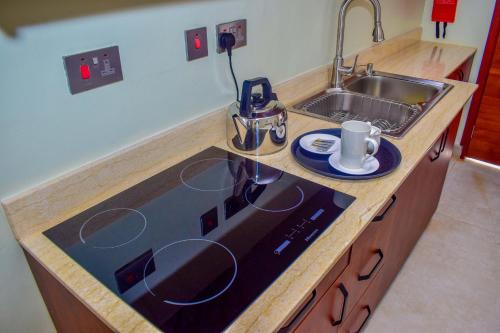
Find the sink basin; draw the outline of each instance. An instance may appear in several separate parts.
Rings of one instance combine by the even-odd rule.
[[[333,91],[335,92],[321,94],[296,106],[296,112],[334,122],[339,124],[345,121],[350,120],[370,121],[373,125],[382,129],[383,133],[396,137],[402,134],[410,124],[422,114],[422,108],[419,106],[413,106],[393,101],[376,98],[368,95],[364,95],[346,91]]]
[[[349,91],[372,96],[379,98],[392,100],[411,105],[428,103],[443,92],[449,85],[444,83],[433,81],[407,77],[386,73],[375,72],[372,76],[367,76],[353,77],[345,82],[345,89]]]
[[[337,123],[341,123],[348,120],[370,121],[373,125],[381,128],[383,134],[397,138],[401,137],[453,87],[449,84],[433,81],[379,72],[375,72],[372,76],[355,76],[345,82],[345,89],[328,91],[312,97],[294,106],[292,111]]]

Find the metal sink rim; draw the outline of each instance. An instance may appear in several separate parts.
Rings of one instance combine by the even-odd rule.
[[[396,139],[400,139],[404,137],[408,131],[426,115],[454,86],[450,84],[443,82],[427,79],[413,77],[396,74],[377,71],[373,71],[373,76],[379,76],[402,80],[409,82],[413,82],[417,84],[430,85],[438,89],[438,93],[434,95],[431,99],[423,103],[415,104],[411,105],[397,100],[378,97],[371,95],[352,91],[345,88],[338,90],[327,90],[303,100],[292,107],[290,111],[301,114],[321,119],[338,124],[339,122],[334,121],[329,117],[313,113],[303,109],[303,106],[326,95],[339,94],[348,94],[371,98],[383,102],[395,103],[407,106],[409,108],[413,108],[417,107],[421,110],[417,116],[405,127],[398,134],[391,134],[383,131],[382,134]],[[344,88],[362,78],[369,77],[368,75],[360,75],[358,74],[346,79]]]

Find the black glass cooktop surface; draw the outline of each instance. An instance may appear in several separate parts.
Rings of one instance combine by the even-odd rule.
[[[350,196],[215,147],[211,147],[115,196],[48,230],[44,234],[114,293],[160,329],[169,332],[220,332],[229,325],[330,225],[355,199]]]

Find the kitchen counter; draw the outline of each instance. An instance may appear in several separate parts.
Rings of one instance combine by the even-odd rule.
[[[345,213],[317,239],[303,255],[283,274],[227,329],[231,332],[268,332],[276,330],[296,311],[354,241],[414,168],[443,131],[452,121],[476,89],[476,85],[443,79],[476,52],[474,48],[429,42],[415,41],[397,50],[391,49],[391,54],[384,54],[378,47],[359,58],[374,59],[375,70],[439,80],[455,85],[453,89],[400,140],[390,139],[401,151],[403,158],[400,167],[389,176],[367,181],[343,181],[326,178],[312,173],[296,163],[288,148],[273,155],[258,158],[259,161],[320,184],[352,195],[358,198]],[[32,190],[8,199],[3,202],[8,218],[23,248],[31,255],[76,297],[113,330],[127,332],[153,332],[157,329],[94,278],[41,233],[48,228],[183,159],[211,145],[227,149],[224,136],[224,109],[205,116],[204,126],[210,125],[213,135],[203,134],[166,152],[164,146],[159,149],[161,138],[153,137],[140,144],[59,178]],[[305,97],[326,87],[329,69],[325,67],[278,86],[278,92],[289,106]],[[289,143],[304,132],[322,128],[339,127],[333,123],[289,112]],[[163,155],[156,161],[148,160],[149,153],[163,148]],[[203,126],[196,122],[191,122],[178,129],[185,132],[186,127]],[[115,177],[128,175],[126,180],[118,181]],[[178,154],[180,147],[185,153]],[[84,197],[79,194],[88,191]]]

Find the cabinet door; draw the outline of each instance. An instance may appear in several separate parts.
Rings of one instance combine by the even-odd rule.
[[[427,223],[425,216],[428,216],[437,206],[437,197],[425,189],[429,187],[428,182],[435,178],[429,168],[430,163],[429,156],[425,156],[400,187],[395,195],[398,202],[397,212],[395,214],[390,240],[390,256],[387,261],[389,265],[387,274],[391,276],[395,277],[421,235]],[[429,152],[438,151],[441,137]]]
[[[418,170],[416,169],[415,175],[419,180],[415,189],[415,194],[419,196],[419,201],[414,201],[412,209],[415,213],[413,224],[414,223],[418,232],[416,235],[418,239],[429,223],[437,208],[441,195],[452,153],[453,145],[461,115],[459,113],[452,123],[442,134],[439,140],[437,140],[433,148],[428,153],[426,157],[419,163]]]
[[[395,214],[390,241],[390,257],[387,261],[391,267],[386,274],[395,276],[397,274],[431,219],[438,205],[451,156],[452,149],[460,116],[459,114],[450,126],[436,141],[432,147],[401,186],[395,194],[398,201],[398,205]]]

